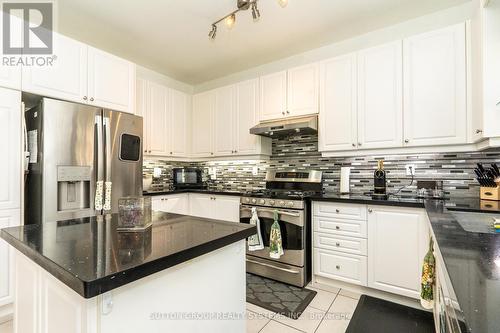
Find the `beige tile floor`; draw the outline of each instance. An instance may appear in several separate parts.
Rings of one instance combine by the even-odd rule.
[[[247,303],[247,333],[340,333],[344,333],[349,323],[349,321],[356,307],[360,294],[353,293],[345,290],[337,290],[333,292],[307,287],[308,288],[317,291],[317,294],[301,316],[296,321],[285,316],[276,314],[272,312],[249,303]],[[0,333],[13,333],[12,322],[0,324]]]
[[[276,314],[247,302],[247,333],[327,333],[344,333],[347,327],[361,295],[344,290],[326,291],[310,287],[306,287],[317,291],[317,295],[298,319],[294,320],[284,316]]]

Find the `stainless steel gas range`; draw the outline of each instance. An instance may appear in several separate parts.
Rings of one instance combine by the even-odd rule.
[[[266,177],[266,190],[250,192],[241,198],[240,223],[249,223],[252,215],[252,208],[256,208],[260,220],[262,237],[265,246],[264,250],[252,251],[247,250],[246,263],[247,272],[301,287],[305,286],[311,280],[311,224],[310,203],[307,199],[308,195],[321,192],[322,188],[322,171],[304,171],[290,170],[284,171],[268,170]],[[278,260],[269,257],[269,239],[275,211],[277,211],[281,230],[284,253]]]

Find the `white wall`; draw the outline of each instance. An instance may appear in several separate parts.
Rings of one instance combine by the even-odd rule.
[[[193,94],[194,90],[193,86],[183,82],[179,81],[144,67],[138,65],[136,70],[137,74],[137,78],[139,78],[154,82],[161,85],[190,94]]]
[[[283,59],[236,73],[197,85],[194,88],[195,93],[201,92],[248,79],[255,78],[262,75],[313,62],[348,53],[369,47],[404,38],[409,36],[444,27],[470,19],[478,9],[478,5],[476,0],[464,4],[404,22],[336,43],[331,44]]]

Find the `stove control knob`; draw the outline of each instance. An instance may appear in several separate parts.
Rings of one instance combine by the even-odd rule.
[[[251,200],[252,204],[256,204],[257,200],[255,199],[253,199]]]
[[[280,206],[284,206],[285,204],[286,203],[282,200],[278,202],[279,207]]]
[[[268,204],[269,202],[269,205],[274,206],[275,204],[275,200],[269,200]]]
[[[293,207],[294,206],[294,202],[290,201],[287,203],[288,208],[289,207]]]
[[[259,202],[260,205],[264,205],[265,204],[265,200],[264,199],[260,199]]]

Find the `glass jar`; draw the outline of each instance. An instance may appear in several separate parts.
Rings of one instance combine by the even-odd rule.
[[[144,229],[150,226],[152,222],[151,201],[151,197],[123,197],[118,200],[118,211],[119,216],[118,221],[118,228],[123,229]]]

